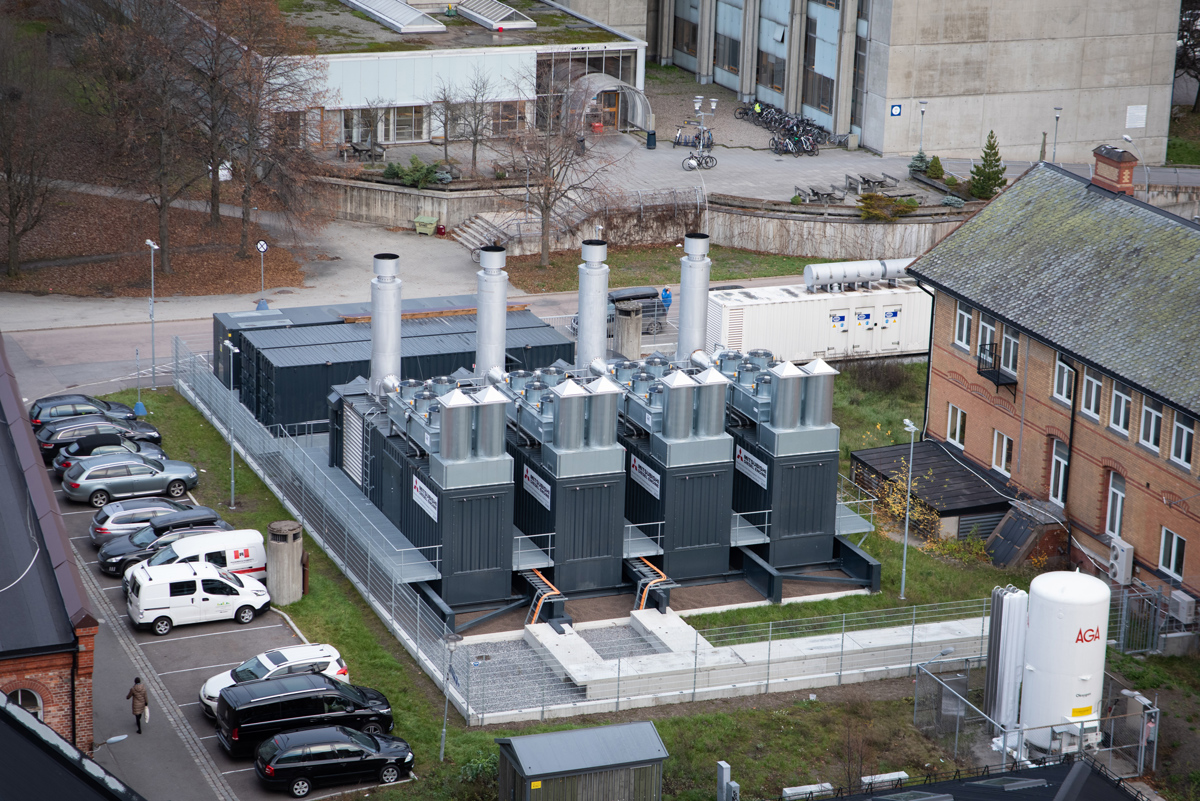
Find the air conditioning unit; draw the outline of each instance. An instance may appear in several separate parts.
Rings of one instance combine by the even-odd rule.
[[[1121,585],[1131,584],[1134,561],[1134,546],[1126,541],[1114,538],[1111,542],[1108,571],[1111,581]]]
[[[1174,590],[1171,594],[1169,604],[1169,611],[1170,615],[1184,625],[1189,625],[1194,622],[1196,614],[1196,599],[1191,596],[1183,590]]]

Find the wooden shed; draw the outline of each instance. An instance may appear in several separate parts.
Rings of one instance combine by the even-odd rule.
[[[661,801],[662,765],[668,754],[652,722],[629,723],[508,738],[497,738],[500,754],[498,778],[500,801]]]

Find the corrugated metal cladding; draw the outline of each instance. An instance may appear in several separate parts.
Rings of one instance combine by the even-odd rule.
[[[650,454],[649,439],[624,437],[619,437],[627,452],[626,462],[627,474],[634,456],[659,474],[659,500],[632,478],[626,481],[626,518],[637,523],[663,522],[663,568],[673,579],[717,575],[727,572],[730,546],[733,475],[733,462],[665,468]]]
[[[535,801],[658,801],[661,797],[661,763],[634,768],[623,768],[540,780],[538,789],[532,789],[533,782],[525,782],[524,786],[518,785],[517,797]],[[523,796],[519,794],[523,790],[528,794]]]
[[[556,479],[542,463],[540,449],[524,447],[510,431],[507,443],[509,453],[514,459],[515,496],[513,524],[526,536],[554,532],[552,582],[565,593],[613,587],[621,585],[624,536],[625,473]],[[526,468],[551,487],[551,509],[547,509],[526,487],[524,476]]]
[[[438,592],[450,606],[507,599],[511,591],[513,493],[512,484],[446,491],[438,487],[428,473],[428,459],[411,456],[412,450],[402,437],[389,437],[381,427],[372,427],[369,440],[370,499],[416,547],[441,545],[441,570],[443,577]],[[421,481],[437,498],[437,521],[413,497],[414,479]]]

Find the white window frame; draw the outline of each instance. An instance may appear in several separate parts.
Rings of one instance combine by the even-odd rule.
[[[1003,475],[1011,477],[1013,440],[998,430],[994,430],[993,452],[992,459],[992,467]]]
[[[34,715],[40,721],[44,721],[44,701],[38,692],[29,688],[16,688],[6,694],[6,699],[11,703]],[[27,694],[37,701],[36,711],[31,711],[20,699],[21,694]]]
[[[996,324],[995,319],[981,312],[980,314],[979,327],[978,346],[981,351],[985,346],[995,343],[996,339]]]
[[[1165,572],[1182,582],[1185,556],[1186,539],[1163,525],[1160,552],[1159,567]]]
[[[1160,450],[1163,416],[1162,405],[1148,397],[1143,396],[1143,401],[1139,433],[1139,443],[1144,446],[1156,452]]]
[[[1103,375],[1097,371],[1084,367],[1083,392],[1080,410],[1083,414],[1099,421],[1101,405],[1101,396],[1103,384]]]
[[[1118,382],[1114,380],[1113,385],[1109,427],[1126,435],[1130,433],[1132,398],[1132,391]]]
[[[1052,458],[1049,493],[1049,501],[1065,507],[1065,494],[1069,461],[1066,445],[1059,440],[1053,439],[1051,445],[1051,454]]]
[[[961,300],[957,301],[955,323],[954,340],[954,344],[965,349],[969,352],[971,345],[971,330],[973,315],[973,309]]]
[[[1115,471],[1110,471],[1110,475],[1108,491],[1108,503],[1106,511],[1106,534],[1113,537],[1121,537],[1123,512],[1126,494],[1124,477]],[[1116,486],[1119,478],[1121,487]]]
[[[1171,460],[1190,471],[1192,466],[1192,460],[1195,432],[1195,420],[1175,410],[1172,438]]]
[[[954,445],[960,449],[965,449],[965,430],[967,419],[967,415],[965,411],[953,404],[949,404],[947,429],[946,438],[948,443]]]
[[[1061,353],[1056,353],[1055,376],[1053,397],[1068,404],[1073,403],[1075,373],[1072,367],[1063,357]]]
[[[1016,375],[1019,358],[1019,333],[1010,331],[1009,327],[1005,326],[1003,331],[1000,364],[1000,368],[1009,374]]]

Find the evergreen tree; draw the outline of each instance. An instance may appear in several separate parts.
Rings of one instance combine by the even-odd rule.
[[[973,197],[983,199],[990,199],[1005,183],[1004,175],[1006,168],[1002,165],[997,140],[993,130],[989,132],[982,154],[981,162],[973,167],[971,174],[970,191]]]

